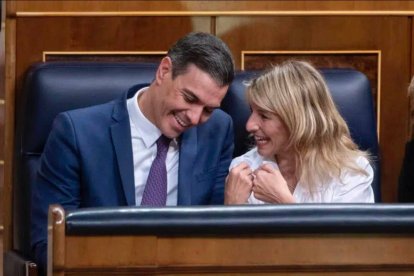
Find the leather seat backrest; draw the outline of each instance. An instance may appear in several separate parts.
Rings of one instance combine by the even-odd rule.
[[[15,140],[15,154],[13,204],[13,249],[17,249],[24,254],[29,255],[30,251],[30,219],[30,209],[31,187],[33,185],[40,158],[54,119],[58,113],[68,110],[104,103],[119,97],[132,86],[138,83],[149,83],[154,79],[157,64],[120,63],[72,62],[50,62],[37,64],[31,67],[25,78],[22,94],[22,100],[23,104],[16,115],[17,121]]]

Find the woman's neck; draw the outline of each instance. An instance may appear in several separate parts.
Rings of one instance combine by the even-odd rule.
[[[285,179],[288,185],[291,192],[293,193],[297,185],[298,181],[296,171],[296,159],[294,154],[280,154],[275,156],[275,158],[278,164],[280,172]]]

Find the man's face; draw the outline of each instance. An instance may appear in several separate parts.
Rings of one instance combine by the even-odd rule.
[[[162,60],[157,72],[156,83],[159,87],[157,96],[155,94],[157,104],[153,113],[154,124],[159,128],[164,135],[170,138],[176,138],[189,128],[205,122],[209,119],[214,109],[219,108],[220,104],[226,93],[228,86],[220,87],[212,77],[192,64],[188,65],[186,72],[172,79],[172,64],[170,58],[167,57]]]

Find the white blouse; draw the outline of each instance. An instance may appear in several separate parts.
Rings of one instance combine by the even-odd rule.
[[[362,174],[351,170],[344,170],[341,174],[340,179],[333,179],[330,183],[316,187],[313,187],[311,192],[306,185],[304,185],[299,181],[294,191],[293,195],[297,203],[374,203],[374,194],[371,185],[373,178],[373,170],[366,157],[360,156],[355,161],[358,167],[366,171],[367,175]],[[273,160],[266,159],[259,154],[256,147],[246,153],[232,160],[229,171],[230,170],[242,162],[245,162],[249,164],[251,169],[255,170],[263,164],[270,163],[276,168],[278,168],[277,163]],[[247,204],[267,204],[255,198],[253,192],[248,199]]]

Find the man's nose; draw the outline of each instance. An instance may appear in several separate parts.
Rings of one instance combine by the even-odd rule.
[[[189,118],[192,125],[197,125],[201,123],[202,123],[203,111],[203,107],[193,107],[189,113]]]

